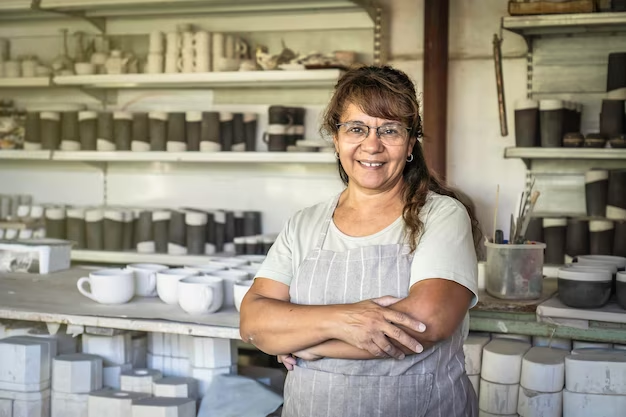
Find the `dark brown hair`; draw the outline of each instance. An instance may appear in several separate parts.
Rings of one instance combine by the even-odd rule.
[[[400,121],[410,128],[410,135],[419,140],[423,135],[421,120],[415,87],[407,75],[401,71],[388,66],[365,66],[347,71],[339,80],[335,87],[335,91],[323,117],[321,132],[335,137],[338,131],[337,125],[347,105],[351,103],[359,106],[362,111],[370,116],[384,119]],[[403,196],[404,202],[403,217],[407,228],[410,247],[413,252],[416,248],[418,239],[423,229],[423,223],[419,218],[419,214],[425,203],[429,191],[454,198],[461,202],[465,207],[471,220],[475,245],[479,243],[480,231],[472,209],[461,201],[451,189],[445,186],[437,176],[429,171],[422,150],[420,141],[416,140],[412,153],[414,157],[412,162],[407,162],[403,170],[404,188]],[[338,159],[338,169],[341,180],[347,185],[350,180]]]

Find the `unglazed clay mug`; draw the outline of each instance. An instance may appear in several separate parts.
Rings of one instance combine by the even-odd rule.
[[[158,264],[140,263],[128,265],[126,269],[134,273],[135,281],[135,295],[145,297],[157,297],[157,273],[169,269],[167,266]]]
[[[246,294],[248,292],[254,281],[253,279],[248,279],[244,280],[237,281],[234,285],[234,303],[237,311],[240,311],[242,301]]]
[[[178,268],[161,271],[157,273],[157,292],[160,299],[167,304],[178,304],[178,284],[181,279],[198,275],[198,272],[188,269]]]
[[[104,269],[91,272],[88,277],[82,277],[77,282],[77,288],[81,294],[101,304],[122,304],[126,303],[132,299],[135,291],[135,282],[133,272],[128,270],[120,269]],[[90,291],[87,291],[84,287],[84,283],[89,283]]]
[[[224,279],[224,294],[223,307],[231,307],[235,306],[234,297],[234,287],[236,282],[250,278],[249,277],[249,273],[247,271],[231,269],[226,270],[222,270],[213,272],[212,275],[219,277]]]
[[[202,275],[184,278],[179,281],[178,288],[178,292],[179,304],[182,309],[189,314],[198,315],[214,313],[222,307],[223,297],[224,280],[218,277],[207,275]]]

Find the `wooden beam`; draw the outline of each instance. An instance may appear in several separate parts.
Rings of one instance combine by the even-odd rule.
[[[423,121],[424,139],[423,143],[426,160],[430,169],[444,179],[446,175],[447,109],[448,59],[449,0],[426,0],[424,18],[424,40],[423,111],[424,117]]]

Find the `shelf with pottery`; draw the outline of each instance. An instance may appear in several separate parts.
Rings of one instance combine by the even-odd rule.
[[[76,268],[46,275],[35,275],[20,273],[10,273],[0,274],[0,318],[5,319],[47,322],[151,332],[182,334],[233,339],[239,339],[239,314],[234,308],[203,315],[191,315],[184,312],[179,306],[165,304],[157,297],[136,297],[128,303],[117,305],[106,305],[97,303],[80,294],[77,288],[78,279],[89,275],[89,270]]]
[[[53,84],[59,86],[73,86],[100,89],[148,88],[188,88],[195,87],[218,88],[264,88],[268,87],[277,88],[318,88],[323,87],[332,88],[341,74],[341,69],[321,69],[317,70],[285,70],[208,72],[204,73],[141,74],[119,74],[55,76],[52,80]]]
[[[510,159],[514,158],[531,159],[570,159],[593,160],[626,160],[626,149],[600,148],[570,148],[562,147],[554,148],[532,147],[509,147],[505,149],[504,157]]]
[[[605,32],[626,31],[626,13],[622,12],[612,12],[608,13],[587,13],[522,16],[507,16],[502,18],[502,27],[515,33],[525,36],[545,35],[556,34],[570,34],[596,32]]]
[[[9,78],[4,78],[0,77],[0,88],[14,88],[37,87],[48,87],[52,85],[50,77],[31,77]]]
[[[197,264],[205,264],[215,260],[217,255],[179,255],[152,253],[124,252],[120,251],[109,251],[83,250],[73,249],[71,252],[71,261],[76,262],[111,264],[151,263],[156,263],[171,266],[185,266]]]
[[[516,301],[498,299],[489,295],[483,290],[479,290],[479,303],[470,312],[470,330],[483,332],[519,334],[533,336],[551,337],[626,344],[626,324],[610,322],[603,320],[587,320],[583,323],[579,320],[557,319],[546,314],[547,310],[543,306],[552,304],[557,290],[557,280],[553,278],[545,278],[542,297],[536,300]]]
[[[261,151],[249,152],[174,152],[154,151],[148,152],[114,151],[107,152],[99,151],[62,151],[0,150],[0,159],[17,160],[35,160],[81,162],[107,162],[111,163],[134,162],[164,162],[203,163],[207,162],[218,163],[269,163],[292,164],[329,164],[337,162],[332,152],[265,152]]]

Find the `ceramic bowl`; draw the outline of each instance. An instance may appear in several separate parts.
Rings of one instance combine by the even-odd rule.
[[[240,311],[242,301],[244,297],[252,285],[255,280],[249,279],[241,280],[236,282],[234,286],[234,300],[237,311]]]
[[[566,147],[580,147],[583,145],[584,141],[584,136],[580,133],[575,132],[573,133],[568,133],[564,135],[563,140],[563,146]]]
[[[585,138],[584,142],[584,146],[590,148],[603,148],[607,145],[606,144],[607,141],[605,137],[598,133],[589,133]]]
[[[617,272],[616,279],[616,289],[615,289],[617,301],[622,309],[626,309],[626,272]]]
[[[597,268],[580,269],[564,267],[558,270],[558,290],[559,298],[563,304],[569,307],[585,309],[599,308],[605,305],[608,301],[610,297],[613,277],[609,270]]]
[[[611,148],[626,148],[626,135],[622,135],[624,134],[618,136],[610,138],[609,141]]]

